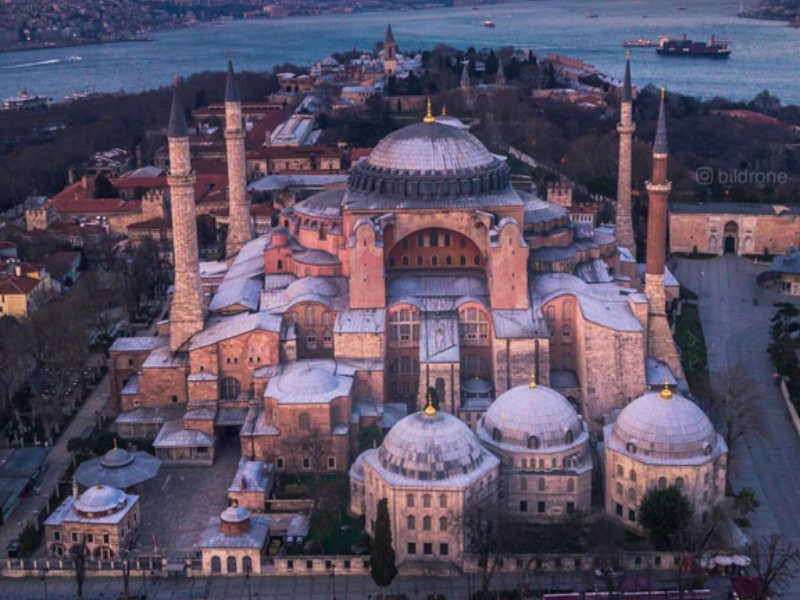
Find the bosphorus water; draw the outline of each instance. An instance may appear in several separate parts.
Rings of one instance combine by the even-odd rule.
[[[400,50],[429,49],[442,42],[462,49],[510,45],[531,48],[541,55],[552,52],[580,58],[611,76],[621,76],[624,63],[623,40],[644,37],[655,40],[661,33],[708,42],[712,35],[732,42],[733,52],[730,60],[680,59],[657,56],[653,48],[634,50],[633,69],[635,85],[663,84],[676,91],[705,98],[720,96],[747,101],[765,88],[786,103],[800,104],[800,31],[780,22],[738,19],[739,0],[531,0],[519,3],[490,5],[473,10],[469,7],[237,21],[153,34],[154,42],[107,44],[0,54],[0,98],[13,95],[19,88],[60,101],[66,94],[84,91],[102,92],[135,91],[168,85],[173,75],[185,76],[204,70],[224,70],[226,53],[232,52],[238,70],[266,71],[283,62],[310,65],[335,52],[355,48],[369,51],[383,38],[387,22],[391,22]],[[496,22],[495,29],[481,26],[484,18]]]

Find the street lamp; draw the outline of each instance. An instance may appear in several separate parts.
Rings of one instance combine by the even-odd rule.
[[[251,566],[247,563],[245,566],[245,575],[247,587],[248,600],[252,600],[251,590],[250,577]]]
[[[336,564],[332,565],[331,574],[332,579],[333,595],[333,600],[336,600],[336,596],[335,577],[335,565]]]
[[[124,600],[128,600],[129,596],[129,589],[130,567],[131,566],[130,559],[130,554],[128,550],[123,550],[122,555],[122,571],[124,594]]]
[[[48,600],[47,577],[47,566],[45,566],[45,567],[41,569],[41,580],[43,581],[44,589],[44,596],[45,600]]]

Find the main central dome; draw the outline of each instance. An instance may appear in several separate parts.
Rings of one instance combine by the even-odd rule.
[[[372,151],[366,160],[372,167],[418,173],[448,173],[453,174],[467,170],[483,169],[494,166],[500,161],[491,155],[479,140],[466,131],[437,123],[419,123],[399,130],[385,137]]]
[[[375,195],[387,198],[402,198],[410,200],[425,200],[484,197],[502,194],[510,189],[509,169],[504,161],[491,154],[479,140],[465,130],[435,122],[422,122],[403,128],[382,139],[367,157],[354,165],[349,176],[348,187],[352,195]],[[509,202],[519,199],[515,196]]]

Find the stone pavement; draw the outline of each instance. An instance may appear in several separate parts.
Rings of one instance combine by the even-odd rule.
[[[80,435],[86,427],[95,423],[97,413],[102,414],[109,397],[108,375],[106,375],[86,400],[51,450],[47,458],[48,470],[39,476],[40,494],[22,498],[4,525],[0,527],[0,554],[5,557],[6,544],[20,534],[28,520],[34,518],[44,509],[47,500],[56,488],[60,479],[64,476],[72,459],[72,453],[66,449],[69,440]]]
[[[698,304],[706,342],[712,387],[723,369],[742,364],[755,384],[755,401],[764,421],[765,435],[748,437],[740,441],[734,451],[731,480],[735,490],[745,486],[753,488],[762,506],[748,516],[753,526],[745,531],[754,540],[777,531],[789,540],[800,546],[800,521],[797,517],[797,504],[800,499],[800,437],[786,416],[786,408],[778,388],[773,381],[773,368],[766,350],[769,343],[770,320],[776,309],[769,303],[760,300],[756,306],[753,301],[759,293],[755,278],[766,268],[732,256],[710,260],[680,260],[675,272],[679,282],[698,294]],[[800,580],[796,580],[793,588],[786,593],[785,597],[800,598]]]

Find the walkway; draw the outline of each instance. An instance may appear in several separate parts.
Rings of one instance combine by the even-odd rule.
[[[746,486],[754,489],[762,505],[748,517],[753,525],[745,533],[756,539],[777,531],[796,544],[800,544],[800,521],[797,517],[797,503],[800,498],[800,439],[792,424],[786,418],[785,404],[772,378],[773,368],[767,353],[770,321],[776,309],[762,300],[755,306],[752,299],[758,295],[756,276],[766,268],[732,256],[711,260],[680,260],[675,272],[679,282],[698,294],[698,303],[707,346],[711,385],[715,385],[721,371],[738,363],[744,366],[755,385],[755,401],[764,421],[765,435],[751,436],[741,441],[736,449],[731,475],[734,490]],[[786,597],[800,598],[800,580],[796,580],[793,589],[787,591]]]

